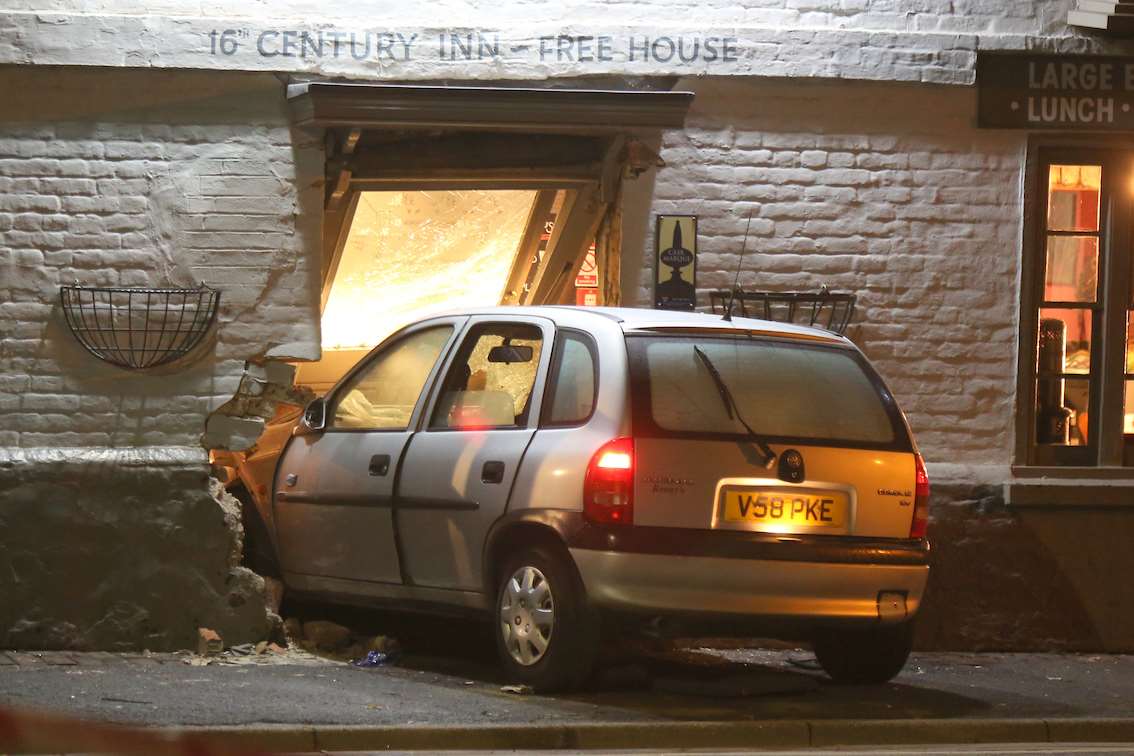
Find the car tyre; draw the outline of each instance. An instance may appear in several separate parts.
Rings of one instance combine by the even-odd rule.
[[[587,604],[582,583],[568,555],[562,550],[541,545],[523,550],[505,560],[500,571],[494,606],[493,625],[497,650],[508,677],[541,692],[563,691],[578,688],[589,678],[598,650],[598,621],[594,611]]]
[[[913,622],[896,625],[857,629],[847,629],[826,631],[814,639],[814,649],[817,660],[827,674],[837,683],[850,684],[879,684],[887,682],[897,675],[904,667],[912,648]]]

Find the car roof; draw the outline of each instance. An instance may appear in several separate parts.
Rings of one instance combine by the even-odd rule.
[[[557,322],[569,319],[577,324],[581,318],[594,318],[596,322],[617,323],[624,332],[662,332],[701,331],[738,332],[814,341],[852,345],[847,339],[830,331],[799,325],[751,318],[735,317],[727,321],[717,314],[635,308],[597,307],[580,307],[564,305],[541,305],[537,306],[508,306],[473,308],[446,312],[442,315],[523,315],[541,317]]]

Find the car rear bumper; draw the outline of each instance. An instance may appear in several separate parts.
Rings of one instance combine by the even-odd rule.
[[[919,609],[928,576],[928,543],[871,539],[804,538],[785,542],[763,534],[698,531],[649,532],[671,529],[626,528],[579,534],[569,546],[591,601],[603,608],[644,613],[694,615],[700,614],[790,620],[899,622],[913,617]]]

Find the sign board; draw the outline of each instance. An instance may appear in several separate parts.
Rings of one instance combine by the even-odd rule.
[[[586,253],[584,260],[575,280],[575,287],[593,288],[598,286],[598,272],[596,256],[596,248],[593,242]]]
[[[1134,131],[1134,58],[1120,57],[983,53],[977,59],[978,127],[989,128],[1033,129],[1076,131]]]
[[[696,282],[697,216],[658,215],[655,239],[656,248],[655,263],[655,308],[692,311],[696,304]]]

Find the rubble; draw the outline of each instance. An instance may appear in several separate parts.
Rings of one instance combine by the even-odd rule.
[[[198,628],[198,637],[197,652],[199,656],[209,656],[219,654],[224,650],[223,641],[220,635],[215,631],[210,628]]]

